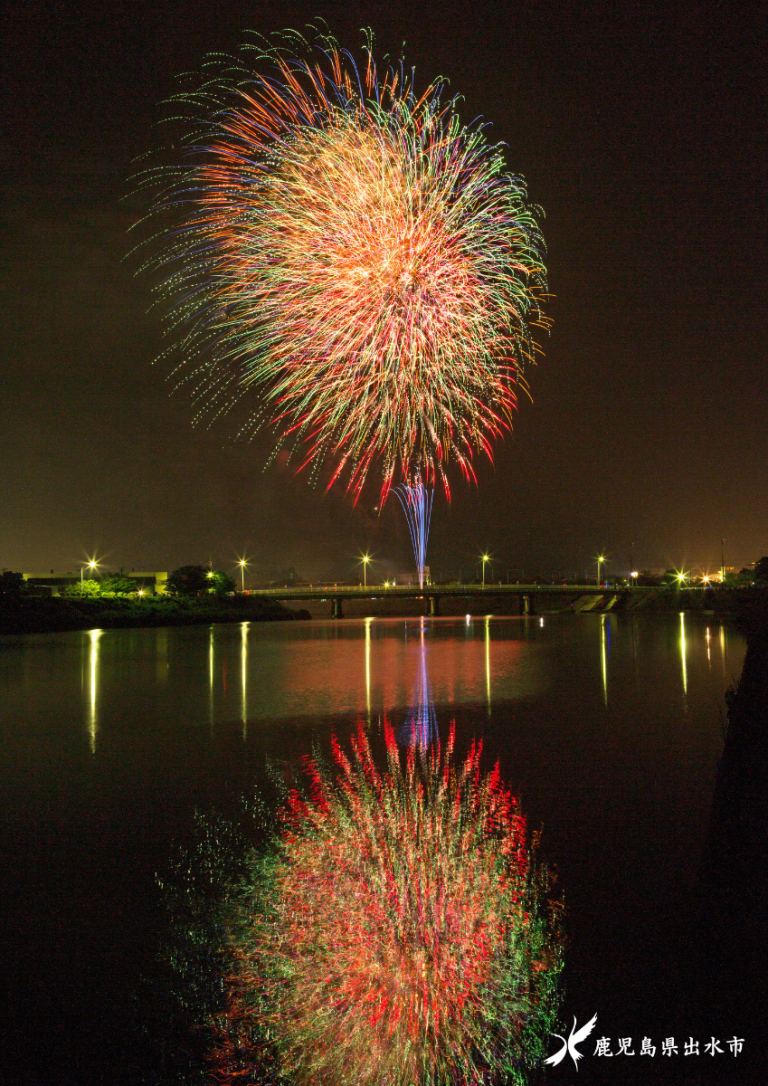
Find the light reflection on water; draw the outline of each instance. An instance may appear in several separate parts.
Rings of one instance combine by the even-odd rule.
[[[510,639],[491,617],[473,621],[460,642],[455,639],[456,624],[448,620],[420,619],[401,621],[368,619],[332,624],[316,624],[301,636],[266,636],[263,627],[253,624],[239,638],[240,699],[235,714],[232,691],[227,689],[227,662],[234,650],[232,632],[226,627],[212,628],[209,633],[207,693],[211,718],[227,721],[236,715],[243,721],[335,713],[364,712],[369,720],[387,710],[411,707],[428,648],[430,683],[436,704],[483,703],[489,715],[495,697],[506,699],[531,696],[547,685],[535,645],[524,651],[526,632],[518,627]]]
[[[427,619],[421,619],[418,650],[419,656],[415,684],[409,713],[405,723],[400,730],[400,738],[409,745],[426,748],[437,739],[437,720],[432,687],[429,676],[427,653]]]
[[[371,630],[371,626],[373,619],[369,617],[365,619],[366,656],[365,660],[366,674],[366,703],[367,717],[370,722],[371,715],[370,671]]]
[[[241,625],[241,667],[240,671],[241,681],[241,704],[242,736],[244,742],[247,742],[247,683],[248,661],[248,638],[250,623],[244,621]]]
[[[608,676],[607,653],[607,635],[606,620],[607,616],[601,613],[601,624],[600,628],[601,634],[601,665],[602,679],[604,702],[607,708],[608,702]]]
[[[99,641],[103,632],[100,628],[89,631],[90,642],[89,661],[89,693],[88,716],[88,729],[90,741],[90,750],[92,754],[96,754],[97,724],[97,703],[99,656]]]
[[[490,653],[490,622],[491,616],[486,616],[485,621],[485,653],[486,675],[486,698],[488,714],[490,717],[491,711],[491,676]]]
[[[243,623],[205,628],[89,631],[2,639],[3,689],[7,720],[46,721],[56,707],[60,724],[82,720],[90,752],[97,757],[102,728],[140,708],[143,716],[166,723],[207,724],[214,735],[217,724],[238,721],[244,743],[254,722],[307,717],[317,718],[363,712],[368,722],[399,708],[420,717],[422,706],[482,705],[489,721],[497,705],[529,704],[532,700],[592,699],[598,690],[603,712],[619,701],[660,693],[678,703],[683,716],[704,698],[721,698],[725,686],[738,678],[744,642],[737,632],[683,612],[676,616],[589,615],[507,618],[485,617],[347,620],[285,625]],[[78,692],[72,685],[74,663],[81,676]]]

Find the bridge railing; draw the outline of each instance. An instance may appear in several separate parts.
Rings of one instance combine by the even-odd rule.
[[[424,586],[346,585],[334,584],[310,585],[249,590],[255,593],[281,599],[299,598],[310,599],[331,599],[335,597],[395,598],[402,597],[519,595],[546,594],[597,594],[622,593],[643,594],[661,590],[656,586],[614,586],[567,584],[460,584],[456,583]],[[685,586],[679,591],[694,592],[703,590],[694,586]]]

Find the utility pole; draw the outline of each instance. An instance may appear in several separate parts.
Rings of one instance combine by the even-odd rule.
[[[724,549],[724,538],[721,538],[721,582],[724,583],[725,581],[725,572]]]

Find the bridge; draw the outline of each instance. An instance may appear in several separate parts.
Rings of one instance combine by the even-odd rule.
[[[256,590],[258,594],[284,602],[303,601],[330,601],[333,618],[343,618],[343,600],[423,599],[427,615],[439,616],[441,599],[457,597],[472,598],[507,597],[516,598],[520,614],[535,614],[537,598],[556,596],[611,596],[616,597],[628,594],[635,597],[660,591],[658,587],[624,586],[619,588],[594,585],[562,584],[466,584],[389,586],[379,585],[368,586],[327,584],[317,586],[312,584],[292,587],[263,589]],[[681,591],[701,591],[697,589],[685,588]]]

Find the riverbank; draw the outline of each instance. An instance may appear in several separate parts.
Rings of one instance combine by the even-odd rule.
[[[300,620],[310,619],[311,615],[305,609],[293,610],[274,600],[250,595],[246,597],[211,598],[190,600],[165,597],[147,597],[139,600],[119,597],[101,598],[57,597],[48,598],[24,597],[0,602],[0,634],[38,633],[103,628],[178,626],[218,623]]]
[[[683,611],[711,613],[719,617],[731,619],[746,613],[768,618],[768,587],[758,586],[740,588],[720,587],[711,587],[702,591],[685,589],[670,586],[661,588],[645,595],[633,597],[626,593],[619,596],[615,610],[649,613],[671,613]]]
[[[591,596],[573,600],[563,609],[580,611],[585,610],[597,612],[665,614],[688,612],[713,615],[727,620],[746,613],[768,618],[768,586],[756,586],[737,588],[713,586],[703,590],[686,588],[670,585],[647,590],[642,592],[624,590],[620,588],[607,589],[602,597]]]
[[[765,1022],[765,1008],[768,1003],[768,612],[745,603],[737,611],[734,624],[746,637],[746,651],[740,680],[726,692],[728,724],[718,770],[707,839],[702,858],[700,878],[685,913],[683,945],[687,947],[692,993],[691,1017],[712,1022],[712,1032],[727,1036],[732,1023],[738,1023],[739,1036],[750,1039],[752,1075],[738,1081],[768,1082],[768,1033]]]
[[[142,598],[30,597],[0,600],[0,635],[99,628],[150,627],[242,622],[305,620],[330,617],[330,601],[293,610],[273,598],[251,595],[222,598],[208,597],[190,600],[160,596]],[[587,609],[593,612],[664,614],[685,611],[712,614],[723,620],[731,620],[742,613],[761,617],[768,622],[768,588],[711,588],[702,592],[666,587],[639,596],[617,589],[606,589],[604,596],[580,597],[572,592],[534,597],[532,613],[542,615]],[[497,616],[520,614],[521,600],[513,595],[495,595],[492,590],[482,597],[440,597],[440,614],[446,617],[493,614]],[[370,599],[343,599],[344,613],[348,618],[411,616],[419,613],[425,606],[425,600],[378,598]]]

